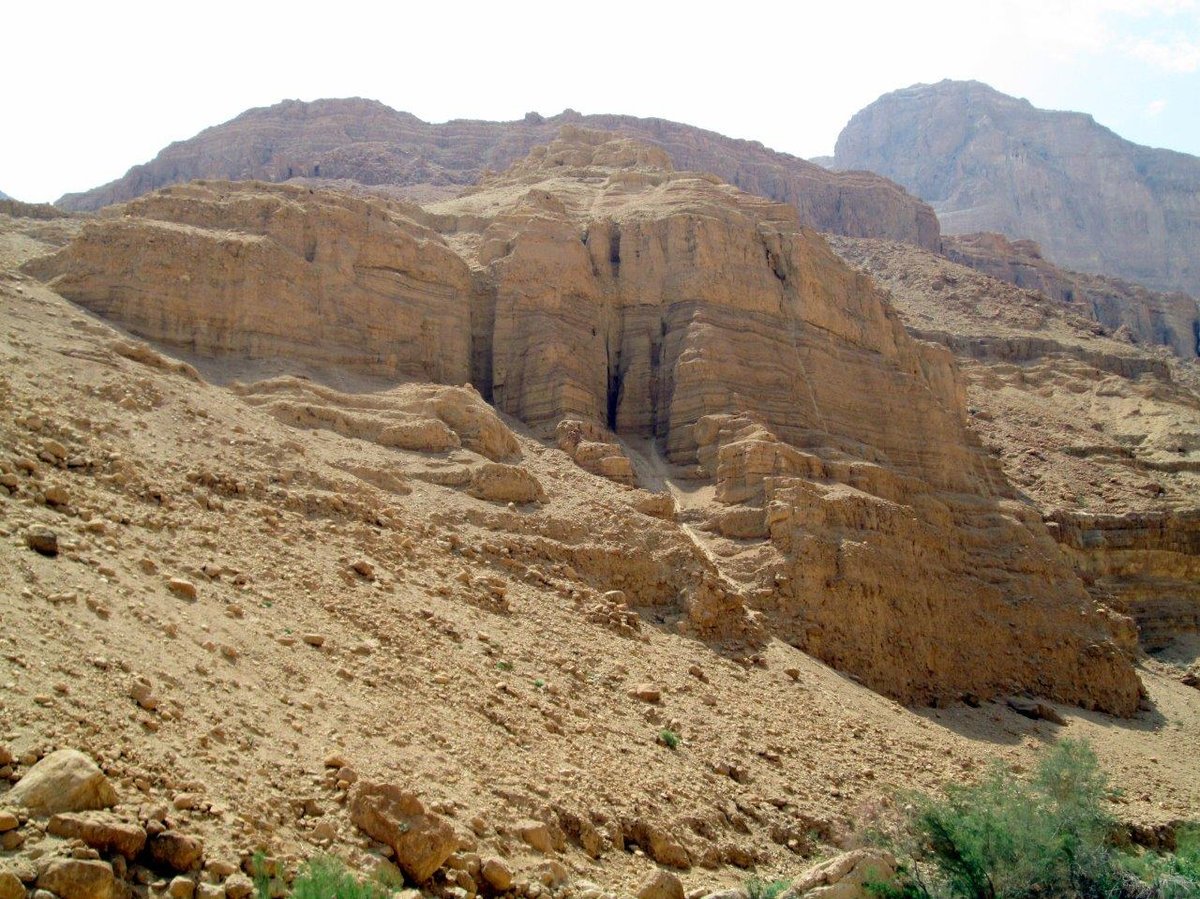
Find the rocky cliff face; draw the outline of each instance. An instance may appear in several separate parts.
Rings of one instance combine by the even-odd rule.
[[[1157,649],[1199,630],[1200,515],[1195,504],[1200,488],[1200,370],[1154,342],[1133,339],[1137,323],[1127,320],[1114,332],[1097,320],[1092,289],[1132,292],[1122,305],[1128,316],[1151,309],[1164,298],[1116,282],[1063,272],[1040,259],[1028,243],[1011,248],[1001,237],[983,236],[955,244],[976,268],[997,270],[1004,282],[903,244],[839,239],[834,243],[841,256],[889,291],[911,332],[952,349],[964,374],[974,425],[1002,460],[1007,476],[1046,512],[1051,531],[1097,601],[1134,616],[1144,648]],[[1043,289],[1014,288],[1013,281]]]
[[[980,233],[943,238],[942,252],[951,260],[1022,288],[1037,291],[1079,313],[1090,316],[1107,331],[1144,346],[1165,346],[1183,360],[1196,360],[1200,354],[1200,310],[1195,299],[1183,293],[1161,294],[1122,280],[1067,271],[1046,260],[1035,242],[1027,240],[1011,241],[999,233]]]
[[[976,82],[944,81],[934,85],[918,85],[885,95],[855,115],[840,136],[834,153],[837,168],[868,169],[894,179],[933,205],[947,234],[993,231],[1038,242],[1054,262],[1075,270],[1118,276],[1155,289],[1200,295],[1200,266],[1195,249],[1200,243],[1200,158],[1128,143],[1084,114],[1041,110]]]
[[[456,121],[433,125],[369,99],[341,99],[310,102],[286,101],[271,107],[250,110],[232,120],[165,148],[152,162],[132,168],[123,178],[85,193],[64,195],[57,204],[70,210],[95,210],[177,182],[200,179],[283,181],[292,178],[335,179],[376,186],[408,186],[418,194],[447,193],[475,182],[488,170],[502,170],[554,137],[564,123],[615,131],[651,143],[666,151],[678,169],[711,172],[748,192],[796,206],[805,225],[853,236],[889,237],[936,249],[940,226],[931,209],[894,183],[874,174],[830,172],[798,158],[768,150],[759,143],[734,139],[675,122],[614,115],[583,116],[570,110],[548,119],[532,113],[520,122]]]
[[[630,501],[663,524],[654,526],[675,562],[641,550],[598,549],[595,530],[516,518],[508,552],[553,558],[595,589],[624,589],[631,607],[684,608],[688,633],[746,640],[770,631],[857,676],[877,690],[905,700],[933,700],[1022,688],[1126,715],[1137,707],[1139,690],[1120,621],[1093,606],[1033,507],[1021,502],[966,424],[961,381],[947,349],[914,341],[868,281],[846,268],[788,206],[749,196],[711,176],[673,171],[661,147],[569,127],[560,138],[462,197],[423,209],[289,186],[199,184],[162,191],[89,223],[72,246],[33,265],[57,290],[155,340],[225,355],[279,356],[300,364],[455,383],[469,379],[485,398],[588,466],[603,456],[618,481],[629,480],[612,447],[624,440],[643,488]],[[454,447],[413,437],[433,457],[420,476],[522,502],[556,501],[510,461],[463,471],[435,456]],[[374,442],[393,426],[356,424],[327,397],[287,401],[282,413],[301,427],[360,428]],[[617,545],[626,526],[615,518],[602,528]],[[433,421],[420,434],[444,431]]]

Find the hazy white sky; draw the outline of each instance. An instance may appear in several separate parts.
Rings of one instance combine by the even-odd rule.
[[[1200,155],[1200,0],[955,0],[681,3],[632,2],[420,3],[326,0],[320,3],[207,0],[199,4],[12,0],[0,13],[5,80],[0,96],[0,190],[27,201],[46,201],[114,179],[164,146],[251,108],[290,98],[369,96],[433,122],[456,118],[514,119],[533,109],[549,116],[569,106],[585,113],[613,112],[676,119],[806,157],[829,153],[848,117],[883,93],[918,82],[975,78],[1044,107],[1085,111],[1130,140]]]

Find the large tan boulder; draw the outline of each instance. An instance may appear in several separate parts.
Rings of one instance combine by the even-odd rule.
[[[23,806],[36,815],[43,815],[108,808],[116,804],[118,798],[115,790],[99,767],[86,755],[76,750],[64,749],[49,754],[32,767],[6,796],[6,802]]]
[[[203,842],[197,837],[168,829],[148,840],[144,856],[153,866],[177,873],[185,873],[199,866],[203,858]]]
[[[639,885],[635,894],[638,899],[684,899],[684,891],[682,883],[676,875],[661,869],[656,869],[646,876]]]
[[[117,852],[129,860],[135,859],[145,846],[147,838],[146,830],[136,824],[120,821],[110,815],[102,813],[65,813],[53,815],[46,829],[50,834],[67,838],[80,839],[89,846],[105,854]]]
[[[866,888],[867,884],[888,882],[896,875],[896,865],[894,857],[885,850],[869,848],[853,850],[836,856],[804,872],[779,899],[872,899],[872,894]]]
[[[26,893],[24,884],[16,874],[0,863],[0,899],[25,899]]]
[[[37,888],[52,892],[63,899],[117,899],[117,885],[111,865],[98,860],[62,859],[51,862],[37,880]]]
[[[458,847],[458,839],[451,825],[435,813],[428,811],[416,795],[396,785],[358,781],[351,790],[349,806],[352,822],[371,837],[391,847],[395,854],[394,861],[413,882],[422,883],[428,880]]]
[[[546,500],[546,495],[538,479],[525,469],[520,467],[501,463],[485,463],[473,471],[468,489],[470,494],[479,498],[493,501],[523,504]]]

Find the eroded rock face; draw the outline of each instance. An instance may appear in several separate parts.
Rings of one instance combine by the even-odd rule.
[[[1113,332],[1098,322],[1088,295],[1060,288],[1067,284],[1120,286],[1119,282],[1062,272],[1039,258],[1030,246],[1007,254],[1003,237],[983,235],[966,243],[975,257],[971,268],[899,243],[838,238],[833,242],[841,256],[887,288],[913,334],[945,344],[958,357],[976,427],[1003,462],[1006,475],[1045,511],[1050,531],[1096,601],[1134,617],[1144,649],[1161,649],[1175,638],[1195,633],[1200,612],[1200,548],[1196,499],[1200,492],[1200,371],[1195,360],[1179,353],[1173,358],[1159,340],[1136,340],[1128,326]],[[1140,316],[1139,295],[1164,299],[1135,287],[1126,312]],[[1122,627],[1119,640],[1132,647],[1136,635]],[[980,273],[998,266],[1003,283]]]
[[[1200,262],[1194,249],[1200,242],[1200,159],[1186,154],[1140,146],[1122,139],[1084,114],[1041,110],[978,82],[945,81],[932,85],[917,85],[887,94],[856,114],[838,138],[834,161],[838,168],[868,169],[894,179],[933,205],[947,234],[993,231],[1038,242],[1053,261],[1075,270],[1119,276],[1155,289],[1200,295]]]
[[[668,154],[677,168],[713,173],[746,191],[796,206],[805,225],[846,235],[888,237],[936,249],[940,229],[934,211],[891,181],[869,172],[832,172],[798,158],[767,149],[757,142],[738,140],[676,122],[615,115],[581,115],[570,110],[549,119],[533,114],[518,122],[459,121],[433,125],[374,101],[360,99],[328,99],[311,102],[285,101],[272,107],[252,109],[187,141],[173,143],[149,163],[133,167],[123,178],[88,192],[63,196],[57,204],[67,210],[90,210],[127,201],[170,184],[197,179],[282,181],[295,177],[344,180],[365,185],[409,186],[419,194],[441,192],[472,184],[488,170],[504,170],[536,146],[551,141],[565,123],[617,132],[657,146]]]
[[[35,267],[62,293],[162,341],[203,334],[208,352],[263,352],[379,373],[380,363],[360,350],[380,340],[392,353],[383,371],[427,381],[474,384],[480,396],[549,439],[565,418],[646,443],[669,467],[715,484],[715,506],[687,514],[707,531],[758,542],[742,556],[717,560],[686,522],[647,518],[635,552],[608,550],[567,525],[538,537],[538,553],[566,564],[600,590],[624,589],[637,607],[673,606],[686,614],[679,628],[707,638],[756,642],[771,631],[898,699],[917,700],[991,695],[1017,687],[1123,714],[1135,711],[1140,687],[1132,669],[1032,508],[1022,503],[966,424],[963,386],[948,349],[911,340],[894,311],[866,279],[847,268],[789,207],[749,196],[709,175],[673,171],[661,147],[569,127],[558,139],[458,199],[420,209],[283,186],[198,184],[147,197],[89,225],[79,241]],[[468,445],[469,422],[382,392],[358,401],[286,381],[245,395],[290,423],[324,428],[439,456],[403,474],[504,502],[541,501],[543,487],[496,450],[485,465],[453,444]],[[255,347],[235,328],[209,326],[236,310],[253,319],[261,295],[234,288],[252,276],[272,283],[270,330],[259,324]],[[388,273],[363,288],[359,260],[365,243]],[[332,354],[318,335],[330,320],[337,345],[360,351]],[[197,276],[180,289],[177,253]],[[311,262],[293,250],[319,234]],[[412,331],[417,321],[432,323],[424,341]],[[374,228],[389,234],[387,246],[374,247]]]
[[[1036,243],[1028,240],[1011,241],[999,234],[979,233],[943,239],[943,251],[949,259],[1025,289],[1034,290],[1089,315],[1107,331],[1125,336],[1131,341],[1144,346],[1165,346],[1182,359],[1195,360],[1200,354],[1200,310],[1195,299],[1182,293],[1163,294],[1117,279],[1066,271],[1045,259]]]
[[[364,781],[355,784],[350,797],[350,813],[352,821],[367,834],[393,848],[397,865],[416,883],[426,882],[457,847],[458,840],[451,825],[436,814],[427,810],[416,795],[391,784],[376,784]]]
[[[1141,643],[1148,650],[1162,649],[1180,635],[1200,633],[1200,508],[1184,510],[1166,510],[1158,512],[1129,512],[1118,515],[1090,514],[1059,509],[1052,516],[1055,534],[1095,592],[1135,618]]]
[[[381,374],[461,385],[469,379],[469,310],[460,298],[470,292],[470,274],[462,261],[434,234],[405,216],[405,207],[288,187],[269,190],[233,185],[179,186],[133,203],[118,215],[90,223],[53,266],[55,288],[97,313],[113,315],[134,333],[203,354],[216,352],[259,358],[275,356]]]

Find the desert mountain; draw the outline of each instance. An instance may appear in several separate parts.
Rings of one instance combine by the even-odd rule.
[[[651,143],[666,151],[676,168],[710,172],[748,192],[797,206],[803,223],[819,229],[855,236],[885,237],[937,248],[938,222],[929,207],[886,179],[867,173],[832,173],[798,158],[764,148],[757,142],[738,140],[676,122],[615,115],[581,115],[570,110],[548,119],[532,112],[519,122],[454,121],[435,125],[368,99],[328,99],[311,102],[288,101],[266,108],[251,109],[236,118],[166,148],[151,162],[133,167],[123,178],[88,192],[63,196],[56,205],[73,210],[91,210],[132,199],[156,188],[194,179],[283,181],[294,178],[343,180],[420,198],[452,196],[457,189],[475,183],[486,170],[504,170],[536,146],[550,141],[564,123],[613,131]]]
[[[2,191],[0,191],[0,200],[6,200],[11,199],[9,196]]]
[[[62,252],[31,267],[63,295],[153,340],[208,354],[275,358],[442,384],[471,384],[501,412],[549,433],[574,419],[583,443],[612,443],[603,433],[638,441],[715,492],[699,524],[725,541],[722,577],[694,581],[630,559],[628,573],[596,587],[627,589],[643,604],[682,603],[691,631],[737,637],[751,623],[851,672],[880,691],[908,701],[994,693],[1015,686],[1128,715],[1137,706],[1138,682],[1103,616],[1095,615],[1034,509],[1022,503],[966,425],[960,386],[948,353],[910,340],[890,307],[798,223],[795,208],[742,193],[709,175],[673,172],[664,150],[627,139],[567,126],[562,137],[460,198],[426,207],[400,206],[297,187],[197,183],[163,189],[93,222]],[[559,552],[585,577],[607,579],[602,563],[565,546]],[[296,425],[337,415],[292,402],[278,413]],[[512,471],[511,499],[529,501],[542,495],[525,474]],[[571,450],[594,462],[622,452],[577,442]],[[390,445],[423,440],[388,428],[380,438]],[[1078,660],[1062,664],[1061,646],[1078,643]]]
[[[1200,159],[1190,155],[1132,144],[1080,113],[1041,110],[980,83],[945,81],[931,85],[918,85],[885,95],[855,115],[837,140],[835,159],[838,169],[867,169],[895,180],[934,206],[945,233],[956,235],[991,230],[1015,239],[1033,239],[1059,265],[1085,272],[1117,276],[1155,289],[1200,295]]]
[[[456,199],[421,205],[308,185],[210,181],[170,186],[94,216],[43,218],[0,212],[0,562],[11,575],[0,586],[0,808],[31,794],[64,749],[83,750],[88,800],[112,811],[43,821],[23,810],[2,820],[6,884],[56,886],[86,874],[113,896],[135,881],[134,895],[247,897],[252,851],[285,876],[314,853],[335,852],[361,870],[384,870],[447,898],[602,899],[628,894],[662,866],[683,879],[669,895],[796,873],[815,856],[851,846],[892,806],[895,790],[970,778],[997,757],[1026,767],[1059,732],[1088,739],[1127,792],[1117,812],[1140,841],[1161,841],[1200,805],[1200,695],[1166,665],[1139,655],[1131,619],[1100,601],[1093,565],[1176,564],[1156,547],[1091,542],[1076,555],[1047,509],[1074,472],[1037,481],[1007,454],[1029,435],[1006,436],[1030,406],[1089,424],[1139,408],[1147,417],[1105,435],[1109,448],[1138,444],[1131,466],[1171,462],[1154,497],[1134,475],[1066,508],[1184,511],[1194,447],[1180,457],[1170,417],[1186,404],[1177,357],[1106,334],[1055,302],[898,242],[844,241],[837,251],[884,283],[903,312],[800,222],[796,209],[741,192],[713,176],[674,170],[661,147],[571,127]],[[992,318],[1014,349],[977,371],[968,346]],[[1017,414],[993,426],[973,403],[992,375]],[[1118,477],[1120,460],[1086,457],[1087,476]],[[887,697],[938,703],[908,709]]]

